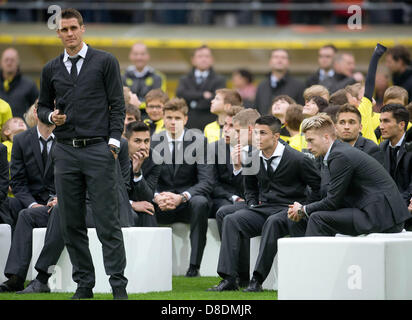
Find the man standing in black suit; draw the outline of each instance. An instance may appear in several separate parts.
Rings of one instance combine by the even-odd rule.
[[[199,134],[197,130],[189,130],[184,127],[188,119],[188,107],[183,99],[175,98],[168,101],[164,107],[164,117],[165,131],[152,136],[152,148],[160,154],[161,159],[154,159],[155,163],[163,163],[157,187],[154,198],[156,217],[159,224],[170,224],[176,222],[190,223],[190,241],[191,245],[190,264],[186,277],[194,277],[199,275],[199,271],[207,236],[210,193],[214,184],[212,165],[206,164],[206,151],[207,141],[203,134]]]
[[[189,73],[181,78],[176,92],[176,96],[184,99],[189,107],[188,120],[187,127],[200,129],[203,132],[205,125],[216,120],[216,116],[210,113],[210,105],[216,90],[221,88],[225,88],[226,82],[223,76],[216,74],[213,68],[213,58],[211,50],[208,46],[204,45],[194,50],[191,62],[192,62],[193,68]]]
[[[316,85],[328,78],[333,77],[335,72],[333,69],[333,61],[334,57],[337,52],[337,48],[332,44],[328,44],[321,47],[318,52],[318,62],[319,68],[314,74],[310,75],[306,81],[305,87],[307,88],[313,85]]]
[[[318,115],[304,120],[302,124],[302,130],[305,134],[309,150],[316,156],[322,156],[330,174],[330,180],[326,197],[319,201],[303,205],[297,202],[290,206],[288,213],[289,217],[292,221],[299,222],[304,217],[309,217],[305,236],[333,236],[339,233],[353,236],[377,232],[389,233],[402,231],[405,222],[410,216],[407,207],[393,180],[385,169],[374,159],[358,149],[336,139],[336,134],[333,122],[329,116],[323,115]]]
[[[409,205],[412,193],[412,153],[407,151],[405,147],[406,140],[405,137],[407,128],[409,121],[409,113],[406,108],[399,104],[387,104],[381,109],[380,120],[380,129],[382,136],[382,138],[386,140],[379,145],[384,155],[384,166],[394,180],[403,199],[403,201],[407,206]],[[405,222],[405,228],[409,230],[412,225],[412,220],[410,219]]]
[[[55,166],[56,189],[58,197],[63,237],[72,263],[74,267],[73,279],[77,284],[77,289],[72,299],[92,298],[95,281],[94,269],[89,249],[85,218],[86,214],[86,190],[90,198],[94,220],[99,239],[102,243],[104,263],[115,299],[127,299],[126,285],[128,280],[123,276],[126,263],[125,252],[120,224],[118,202],[118,183],[116,169],[117,154],[120,150],[120,140],[123,130],[125,111],[125,105],[119,65],[115,57],[108,53],[87,46],[82,39],[85,29],[81,15],[76,9],[66,9],[62,11],[57,33],[65,48],[64,53],[47,63],[42,70],[38,117],[45,123],[53,123],[57,126],[54,132],[58,140],[53,155]]]
[[[335,125],[338,138],[342,141],[348,143],[354,147],[360,149],[374,158],[380,163],[383,164],[383,154],[377,144],[371,140],[363,137],[361,133],[362,128],[361,119],[361,115],[358,109],[352,105],[346,104],[341,106],[336,115],[336,123]]]
[[[239,256],[242,250],[242,238],[250,238],[260,235],[265,222],[269,217],[278,215],[287,210],[289,201],[306,201],[307,186],[311,187],[312,191],[309,199],[317,199],[320,185],[320,177],[312,159],[288,146],[284,141],[279,141],[281,125],[281,121],[273,116],[263,116],[256,120],[254,131],[256,139],[256,146],[260,150],[253,161],[259,161],[260,167],[257,175],[244,175],[245,194],[247,207],[225,217],[223,222],[222,241],[219,257],[218,268],[218,273],[223,279],[218,285],[208,290],[213,291],[238,290],[237,279],[239,267]]]
[[[272,51],[269,63],[272,72],[266,76],[264,80],[262,80],[258,87],[255,102],[255,107],[261,115],[266,115],[271,113],[272,100],[279,95],[286,95],[290,97],[300,104],[304,103],[303,99],[304,83],[289,74],[289,55],[287,51],[283,49],[278,49],[273,51]]]
[[[22,290],[30,262],[32,249],[32,232],[33,228],[47,226],[50,210],[56,203],[54,180],[54,169],[51,154],[55,145],[55,138],[52,132],[55,126],[45,124],[38,120],[38,125],[15,136],[13,142],[11,165],[11,185],[15,198],[9,198],[11,208],[18,213],[17,223],[13,235],[12,242],[4,273],[8,280],[0,285],[0,292],[10,292]]]

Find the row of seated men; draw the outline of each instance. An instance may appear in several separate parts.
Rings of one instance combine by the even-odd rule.
[[[222,242],[218,273],[226,280],[211,290],[231,290],[249,283],[249,292],[259,290],[266,275],[265,271],[256,272],[256,277],[249,282],[248,238],[262,234],[263,226],[268,217],[285,210],[290,206],[293,214],[294,203],[307,203],[339,193],[339,198],[332,209],[338,209],[345,199],[345,193],[353,190],[328,189],[342,186],[333,184],[334,179],[343,175],[332,174],[323,163],[327,155],[315,150],[306,134],[307,148],[316,158],[310,157],[293,149],[281,138],[284,124],[275,116],[262,116],[254,109],[245,109],[225,103],[225,94],[231,91],[218,92],[210,109],[225,109],[223,138],[209,144],[201,131],[184,129],[188,119],[188,108],[184,100],[175,98],[164,103],[146,98],[148,115],[152,106],[161,115],[164,131],[151,119],[148,126],[137,120],[126,125],[119,161],[119,179],[123,179],[119,191],[122,206],[121,213],[122,226],[155,226],[179,221],[191,224],[191,255],[187,276],[198,276],[206,240],[207,220],[215,211]],[[15,136],[10,169],[12,190],[16,198],[7,198],[8,182],[8,166],[5,148],[0,148],[2,157],[2,221],[15,225],[10,253],[4,273],[9,279],[0,286],[2,291],[22,291],[31,257],[31,230],[35,227],[48,227],[44,249],[35,267],[40,274],[23,292],[48,292],[47,281],[51,273],[50,266],[55,265],[64,246],[59,227],[58,200],[55,196],[51,155],[53,148],[53,128],[39,121],[36,126]],[[335,116],[337,137],[355,147],[345,153],[359,148],[363,153],[372,155],[376,179],[385,179],[384,183],[375,181],[376,185],[389,185],[397,192],[387,202],[378,204],[387,211],[381,214],[386,217],[397,206],[401,206],[394,216],[396,224],[385,223],[384,229],[375,226],[353,230],[328,229],[310,233],[333,235],[338,232],[352,234],[380,231],[400,231],[409,217],[408,208],[411,196],[411,155],[406,148],[406,132],[410,115],[403,105],[391,103],[382,108],[380,129],[384,140],[381,148],[361,135],[363,118],[358,108],[347,104],[341,106]],[[273,257],[260,258],[270,266],[276,251],[276,241],[269,246],[262,241],[262,252],[268,251]],[[252,208],[259,218],[249,227],[247,215]],[[360,194],[362,182],[346,183]],[[287,228],[274,233],[279,237],[293,232]],[[260,157],[248,166],[246,160],[256,154]],[[89,227],[94,226],[91,213],[85,218]],[[364,197],[370,193],[379,195],[382,191],[368,190]],[[334,137],[334,132],[323,138],[330,142]],[[356,179],[362,173],[344,175]],[[287,216],[286,225],[295,222]],[[282,162],[284,154],[291,158]],[[372,158],[367,156],[365,162],[370,163]],[[239,230],[243,222],[246,229]]]

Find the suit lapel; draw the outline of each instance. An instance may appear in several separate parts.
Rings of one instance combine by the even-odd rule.
[[[40,149],[40,145],[39,138],[37,134],[37,127],[35,126],[34,128],[30,129],[31,131],[31,142],[34,156],[42,174],[44,174],[44,168],[41,154]]]
[[[390,172],[390,154],[389,145],[389,141],[387,141],[385,142],[384,151],[384,166],[387,171]]]
[[[395,168],[395,172],[397,171],[399,164],[403,157],[406,153],[406,150],[404,146],[405,140],[404,141],[402,144],[400,150],[399,148],[399,153],[397,157],[396,167]]]

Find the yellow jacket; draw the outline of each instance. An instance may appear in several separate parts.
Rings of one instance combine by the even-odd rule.
[[[12,115],[12,111],[9,104],[4,100],[0,99],[0,130],[5,122],[13,117]]]
[[[223,139],[223,131],[219,124],[217,120],[206,125],[204,129],[204,134],[208,141],[208,143],[212,143],[221,139],[222,137]]]

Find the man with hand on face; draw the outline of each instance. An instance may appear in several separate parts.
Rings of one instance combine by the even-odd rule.
[[[341,141],[346,142],[356,148],[363,151],[371,156],[376,159],[379,163],[383,164],[383,154],[377,145],[371,140],[363,137],[361,133],[362,128],[361,119],[361,114],[357,108],[349,104],[344,104],[346,105],[341,106],[336,115],[336,123],[335,125],[338,137]]]
[[[327,190],[327,195],[322,200],[304,205],[298,202],[289,205],[288,216],[292,221],[297,222],[308,218],[306,236],[334,236],[338,233],[355,236],[362,234],[377,233],[387,233],[400,232],[403,228],[404,222],[411,216],[393,180],[383,167],[374,159],[358,149],[336,139],[336,134],[333,122],[329,116],[321,114],[304,120],[302,124],[302,130],[305,134],[309,150],[317,157],[321,156],[325,165],[329,169],[330,180]]]
[[[131,187],[129,191],[129,197],[132,208],[136,212],[135,223],[135,227],[156,227],[157,223],[154,214],[155,210],[153,204],[151,203],[161,170],[161,166],[154,163],[152,157],[152,153],[157,152],[150,149],[150,128],[141,121],[128,124],[125,135],[128,140],[129,154],[131,165]]]
[[[190,240],[191,246],[190,265],[186,274],[187,277],[194,277],[199,275],[199,270],[206,241],[210,203],[210,194],[214,185],[213,172],[213,166],[206,163],[206,153],[207,141],[203,134],[199,134],[197,130],[189,130],[185,128],[188,118],[188,107],[183,99],[173,98],[164,105],[164,122],[166,130],[152,136],[152,148],[160,153],[160,159],[154,159],[155,163],[163,163],[154,198],[156,217],[159,224],[170,224],[176,222],[190,223]]]
[[[57,125],[54,131],[57,141],[53,154],[55,166],[55,184],[58,198],[63,238],[74,268],[73,279],[77,284],[77,289],[72,299],[92,298],[95,279],[93,263],[88,245],[87,227],[85,222],[86,210],[86,192],[89,196],[98,237],[102,244],[105,270],[108,275],[114,299],[127,299],[127,280],[124,275],[126,264],[126,258],[120,222],[117,171],[117,158],[120,151],[120,140],[124,128],[125,104],[119,64],[115,57],[109,53],[92,48],[82,41],[85,28],[81,14],[76,9],[66,9],[61,12],[57,33],[64,46],[64,52],[46,64],[42,71],[38,111],[39,118],[45,123]]]

